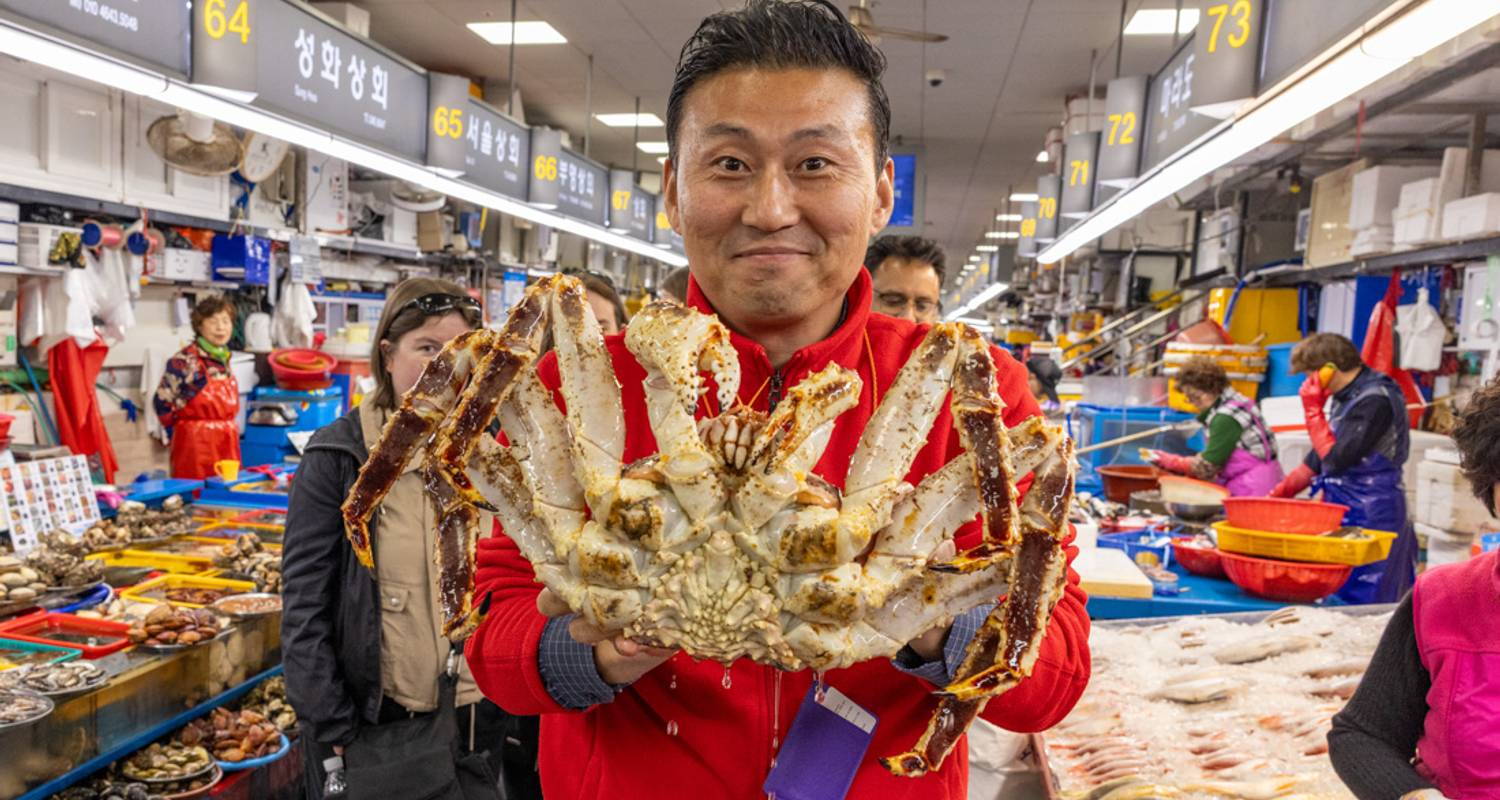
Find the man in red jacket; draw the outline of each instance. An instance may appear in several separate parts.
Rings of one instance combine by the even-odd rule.
[[[871,283],[860,262],[869,238],[884,226],[893,207],[892,166],[887,150],[890,108],[880,81],[884,57],[823,0],[751,0],[746,8],[706,18],[682,52],[668,107],[669,160],[664,173],[667,214],[684,239],[691,266],[688,305],[718,315],[731,329],[742,366],[740,401],[762,411],[774,406],[788,388],[831,362],[858,372],[865,387],[858,405],[841,416],[815,473],[840,486],[866,421],[927,328],[870,312]],[[500,534],[479,542],[478,596],[490,596],[489,615],[467,644],[470,668],[485,695],[513,714],[543,714],[539,769],[548,798],[740,798],[758,796],[775,760],[796,744],[785,737],[815,677],[740,660],[730,668],[631,643],[574,618],[535,582],[531,567],[508,538]],[[921,734],[936,704],[933,690],[949,681],[987,611],[988,604],[916,639],[894,659],[869,661],[825,675],[826,682],[876,718],[873,739],[853,775],[848,798],[965,798],[968,760],[962,742],[940,770],[916,779],[893,777],[876,759],[908,750]],[[1041,731],[1062,719],[1081,695],[1090,674],[1086,601],[1070,569],[1068,587],[1052,616],[1033,675],[991,703],[982,716],[1011,731]],[[656,452],[641,387],[644,374],[618,335],[607,340],[621,388],[627,430],[625,462]],[[1019,364],[996,348],[994,355],[1007,426],[1039,413]],[[906,479],[913,484],[961,452],[950,415],[944,409]],[[558,386],[557,364],[550,357],[538,367],[546,385]],[[960,550],[978,543],[978,526],[970,524],[956,536]]]

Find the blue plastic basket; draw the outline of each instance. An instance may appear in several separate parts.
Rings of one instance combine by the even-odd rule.
[[[281,745],[275,752],[258,758],[242,760],[238,762],[215,761],[223,771],[228,772],[251,769],[269,764],[278,760],[285,756],[290,748],[290,742],[286,734],[281,734]]]

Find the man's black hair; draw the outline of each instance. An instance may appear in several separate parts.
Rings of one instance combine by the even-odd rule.
[[[676,158],[678,133],[686,94],[700,81],[727,70],[742,68],[775,70],[803,68],[846,70],[867,86],[870,118],[875,138],[875,170],[882,170],[888,157],[890,103],[881,81],[886,65],[885,57],[828,0],[749,0],[741,10],[717,13],[706,17],[681,50],[667,108],[667,137],[670,151]]]
[[[878,238],[871,243],[865,255],[864,264],[873,277],[876,272],[886,260],[892,257],[929,264],[934,268],[941,286],[945,278],[946,258],[943,248],[933,240],[917,236],[897,235],[885,235]]]

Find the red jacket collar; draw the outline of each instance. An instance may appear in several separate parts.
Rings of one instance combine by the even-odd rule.
[[[868,272],[861,268],[845,295],[846,308],[843,320],[829,336],[796,352],[780,370],[788,378],[819,369],[831,362],[854,368],[861,354],[867,325],[871,313],[872,285]],[[772,370],[766,351],[758,342],[737,332],[732,332],[732,343],[741,356],[742,363],[748,359],[769,374]],[[695,278],[689,277],[687,305],[705,313],[717,313],[700,289]]]

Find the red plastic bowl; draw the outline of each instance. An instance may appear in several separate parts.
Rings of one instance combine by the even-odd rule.
[[[1148,465],[1100,466],[1097,471],[1101,478],[1105,495],[1110,502],[1121,503],[1128,503],[1133,492],[1159,489],[1159,472],[1156,467]]]
[[[1293,562],[1258,558],[1221,551],[1218,552],[1224,570],[1230,581],[1247,593],[1257,597],[1280,602],[1310,603],[1331,595],[1342,587],[1354,568],[1346,565]]]
[[[1223,500],[1229,525],[1238,528],[1260,531],[1317,535],[1340,527],[1348,508],[1343,505],[1306,500],[1271,498],[1237,497]]]
[[[273,352],[268,359],[278,386],[287,390],[302,391],[326,388],[332,384],[331,374],[338,361],[333,356],[318,350],[306,349],[281,349]]]
[[[1191,539],[1174,539],[1172,543],[1173,559],[1188,572],[1200,576],[1222,579],[1227,576],[1217,549],[1209,547],[1196,547],[1191,544]]]

